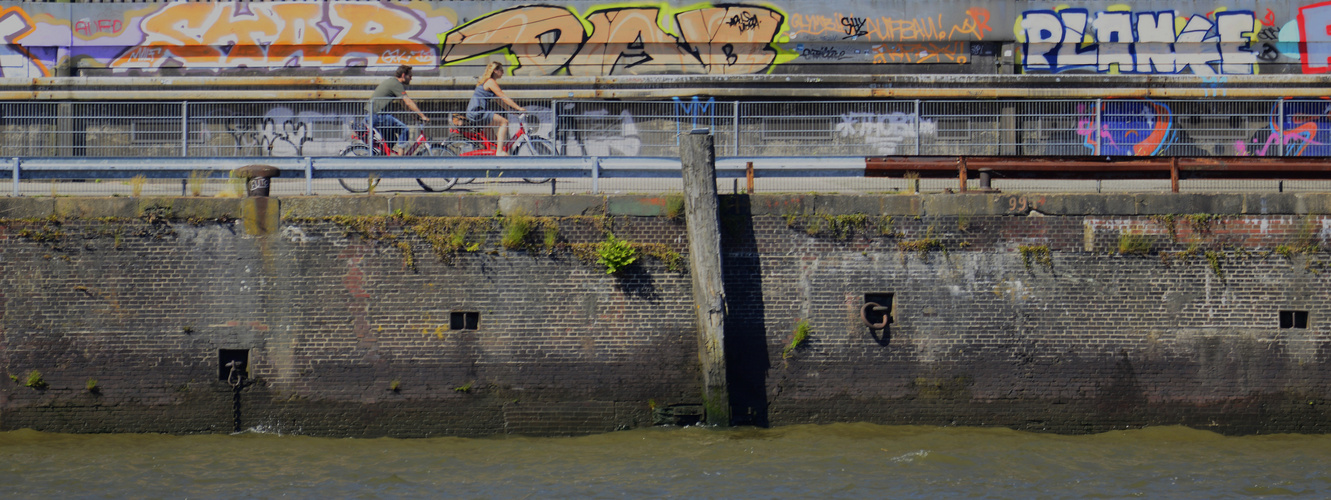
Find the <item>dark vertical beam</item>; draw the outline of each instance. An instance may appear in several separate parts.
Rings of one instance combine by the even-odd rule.
[[[699,326],[699,355],[702,367],[705,420],[709,425],[728,426],[731,420],[729,392],[727,386],[724,343],[724,323],[726,311],[722,270],[718,200],[716,184],[714,138],[708,131],[696,131],[684,137],[681,152],[683,185],[686,203],[685,211],[689,240],[689,252],[694,304]]]

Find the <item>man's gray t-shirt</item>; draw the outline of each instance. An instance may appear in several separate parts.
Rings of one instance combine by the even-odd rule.
[[[401,97],[405,92],[405,87],[396,77],[390,77],[378,85],[370,101],[367,102],[365,110],[370,113],[380,113],[384,111],[391,102]]]

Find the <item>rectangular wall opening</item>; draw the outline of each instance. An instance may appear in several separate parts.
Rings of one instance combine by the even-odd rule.
[[[1304,329],[1308,328],[1308,317],[1309,313],[1306,311],[1279,311],[1280,329]]]
[[[894,310],[892,293],[865,293],[865,305],[872,303],[878,304],[879,308],[868,308],[864,310],[864,319],[869,323],[874,325],[879,324],[888,325],[893,323],[893,314]]]
[[[479,319],[479,312],[450,312],[450,330],[474,330],[478,329]]]
[[[231,373],[231,367],[226,366],[232,362],[240,362],[241,378],[247,378],[249,363],[248,359],[249,349],[218,349],[218,358],[219,380],[227,380]]]

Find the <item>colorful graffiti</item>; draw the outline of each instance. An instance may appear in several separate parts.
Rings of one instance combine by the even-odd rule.
[[[1316,100],[1285,100],[1278,102],[1272,111],[1268,128],[1255,135],[1247,141],[1236,141],[1235,146],[1237,156],[1331,156],[1331,100],[1325,99]]]
[[[987,32],[994,31],[989,25],[991,15],[988,9],[981,7],[973,7],[965,10],[966,18],[950,23],[944,19],[944,14],[940,13],[925,17],[899,18],[884,16],[861,16],[836,13],[829,15],[792,13],[790,17],[790,38],[849,39],[864,37],[869,41],[922,41],[983,40]]]
[[[411,11],[388,4],[294,2],[290,3],[187,3],[171,3],[137,23],[145,38],[109,64],[113,69],[158,68],[168,65],[215,70],[227,68],[308,67],[335,67],[389,65],[434,66],[437,62],[434,47],[417,38],[425,25]]]
[[[657,6],[594,10],[581,17],[571,8],[540,6],[517,7],[488,15],[459,27],[444,36],[441,64],[448,65],[502,51],[511,57],[513,74],[544,75],[563,73],[571,75],[658,74],[720,74],[753,73],[767,70],[775,61],[779,51],[772,44],[786,17],[772,8],[741,5],[728,5],[671,11]],[[666,19],[673,19],[676,30],[667,31]]]
[[[35,25],[31,18],[20,7],[10,7],[0,12],[0,36],[7,42],[0,50],[0,75],[5,77],[16,76],[24,77],[33,76],[51,76],[50,71],[26,49],[20,44],[22,39],[35,31]]]
[[[1258,59],[1252,47],[1261,26],[1251,11],[1227,11],[1179,17],[1172,11],[1149,12],[1107,11],[1093,13],[1083,8],[1069,8],[1058,11],[1038,10],[1024,12],[1018,22],[1017,36],[1023,43],[1022,67],[1028,71],[1064,71],[1073,69],[1106,72],[1136,73],[1251,74]]]
[[[1314,74],[1331,72],[1331,0],[1235,0],[1201,13],[1188,3],[1151,0],[1109,5],[1102,2],[1072,1],[1051,9],[1023,10],[1000,0],[963,0],[959,3],[934,3],[899,0],[853,2],[835,12],[823,4],[785,0],[726,3],[582,0],[560,3],[424,0],[405,2],[314,0],[243,2],[19,2],[0,0],[0,32],[8,43],[0,51],[0,73],[7,77],[49,76],[53,73],[92,76],[259,72],[355,74],[388,72],[403,63],[441,75],[471,75],[482,61],[507,57],[516,75],[618,75],[798,73],[890,73],[900,70],[876,65],[974,65],[977,54],[1023,72],[1076,72],[1223,75],[1300,72]],[[986,64],[973,70],[989,74],[994,68]]]
[[[1106,100],[1101,102],[1095,115],[1099,117],[1098,131],[1094,116],[1087,116],[1084,109],[1079,109],[1077,113],[1084,116],[1077,123],[1077,134],[1084,139],[1083,145],[1092,150],[1093,154],[1111,156],[1153,156],[1161,154],[1164,149],[1171,145],[1175,137],[1173,113],[1165,104],[1148,100]]]

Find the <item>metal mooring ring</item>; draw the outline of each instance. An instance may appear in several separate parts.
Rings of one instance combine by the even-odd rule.
[[[886,308],[876,303],[868,302],[861,309],[861,320],[870,328],[876,330],[886,328],[886,327],[890,321],[890,315],[884,314],[882,323],[876,324],[871,322],[868,318],[868,314],[871,308],[876,311],[886,311]]]

